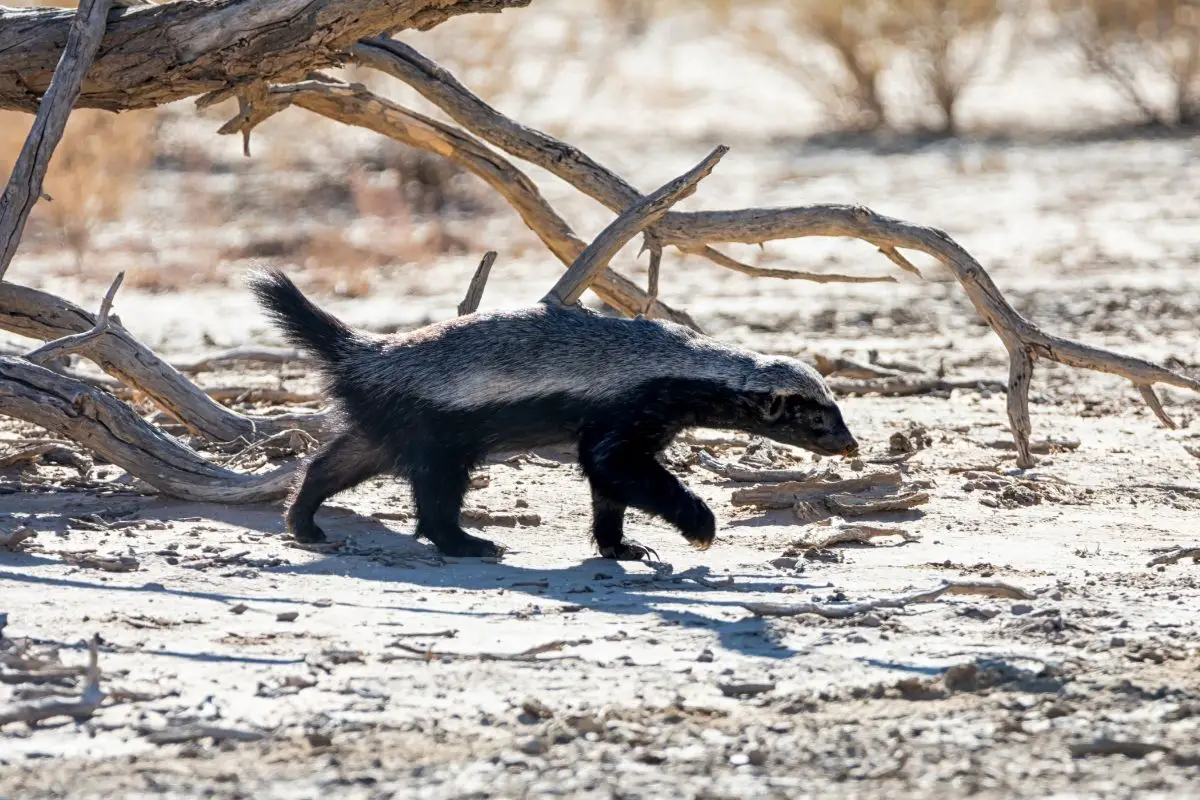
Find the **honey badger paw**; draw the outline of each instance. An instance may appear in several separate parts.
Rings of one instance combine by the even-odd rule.
[[[432,540],[435,546],[442,555],[453,557],[500,557],[505,551],[505,547],[492,541],[461,532],[460,535],[442,537]]]
[[[660,560],[656,551],[632,539],[623,537],[621,541],[615,545],[601,547],[599,551],[601,556],[608,559],[623,561]]]
[[[715,539],[716,529],[716,521],[712,512],[705,503],[697,498],[693,498],[695,503],[681,517],[679,526],[685,538],[698,550],[707,550]]]
[[[288,520],[286,521],[286,529],[294,538],[298,543],[311,544],[322,543],[328,540],[326,535],[321,528],[311,521],[304,523]]]

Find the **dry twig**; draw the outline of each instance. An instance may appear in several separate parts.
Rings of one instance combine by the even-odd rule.
[[[114,279],[104,297],[97,316],[95,324],[91,330],[82,333],[72,334],[45,344],[27,354],[25,359],[40,366],[45,366],[51,359],[77,352],[83,349],[108,331],[110,313],[116,294],[125,278],[122,270]]]
[[[99,685],[101,674],[98,664],[99,635],[94,633],[89,644],[85,686],[79,699],[75,701],[67,701],[53,700],[20,705],[4,710],[0,710],[0,727],[13,722],[23,722],[31,726],[41,721],[61,716],[70,717],[78,721],[91,717],[104,701],[105,695]]]
[[[1197,562],[1200,562],[1200,547],[1191,547],[1187,548],[1181,548],[1165,553],[1154,558],[1147,563],[1148,567],[1173,564],[1185,559],[1190,558]]]
[[[934,602],[945,594],[966,595],[976,595],[999,598],[1032,599],[1033,595],[1024,589],[1001,582],[973,581],[954,581],[935,588],[897,597],[842,604],[803,603],[799,604],[741,603],[742,607],[757,616],[772,617],[787,617],[811,614],[830,619],[838,619],[856,616],[882,609],[904,608],[909,605]]]
[[[858,543],[865,544],[876,538],[891,536],[900,536],[904,544],[922,540],[920,535],[910,533],[900,528],[874,526],[865,524],[846,524],[836,518],[830,521],[834,527],[833,532],[815,540],[801,540],[793,543],[791,547],[805,549],[823,549],[846,543]]]

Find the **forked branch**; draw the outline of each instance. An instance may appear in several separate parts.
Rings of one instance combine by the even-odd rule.
[[[1160,382],[1200,392],[1199,381],[1148,361],[1053,336],[1022,316],[1009,304],[982,266],[945,232],[887,217],[862,206],[821,205],[805,207],[743,209],[728,211],[669,212],[650,228],[656,243],[712,258],[711,242],[761,243],[772,240],[815,236],[856,238],[873,245],[895,265],[911,273],[918,271],[899,251],[912,249],[934,257],[955,276],[980,315],[1001,340],[1011,356],[1007,414],[1018,453],[1017,465],[1026,469],[1035,463],[1029,448],[1030,424],[1028,398],[1034,359],[1041,358],[1075,367],[1113,374],[1130,380],[1164,425],[1169,423],[1151,388]],[[472,133],[511,154],[542,167],[618,213],[640,199],[640,194],[629,183],[579,150],[548,135],[513,122],[466,89],[450,73],[405,44],[380,37],[362,41],[348,52],[357,62],[400,78]]]
[[[543,304],[574,305],[591,283],[596,272],[607,264],[616,253],[636,235],[665,214],[674,204],[692,194],[700,180],[707,176],[728,150],[728,146],[720,145],[695,167],[634,204],[621,214],[600,233],[542,299]]]

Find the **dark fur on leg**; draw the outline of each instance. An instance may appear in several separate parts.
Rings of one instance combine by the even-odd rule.
[[[592,491],[593,511],[593,537],[601,557],[617,560],[637,561],[652,558],[659,561],[658,553],[653,549],[625,536],[623,532],[624,517],[627,506],[600,493],[593,487]]]
[[[353,487],[387,470],[387,461],[379,450],[371,446],[355,432],[347,432],[339,435],[322,447],[306,465],[287,503],[285,522],[287,529],[299,542],[314,543],[325,541],[326,536],[314,520],[314,515],[323,502],[335,494]]]
[[[418,519],[416,535],[430,540],[442,554],[455,557],[496,557],[502,555],[504,548],[489,540],[470,535],[460,528],[459,519],[463,498],[468,489],[470,465],[467,461],[452,458],[446,454],[430,455],[419,458],[408,476],[411,483]]]
[[[598,436],[585,434],[580,443],[580,463],[595,492],[620,504],[631,506],[660,517],[680,530],[686,539],[699,549],[708,549],[715,537],[715,517],[705,503],[653,458],[659,448],[656,443],[637,438],[628,438],[629,433],[609,432]]]

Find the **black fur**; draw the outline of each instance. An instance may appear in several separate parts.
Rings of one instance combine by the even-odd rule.
[[[322,360],[329,391],[346,421],[345,431],[327,445],[309,462],[284,515],[289,529],[300,541],[315,542],[325,537],[312,518],[324,499],[385,472],[409,480],[417,510],[417,535],[431,540],[444,554],[462,556],[497,555],[503,548],[461,530],[459,515],[470,472],[492,452],[573,442],[578,448],[579,462],[592,490],[594,542],[603,557],[634,560],[649,556],[653,552],[623,535],[623,519],[629,506],[671,522],[695,547],[706,549],[715,538],[716,520],[708,506],[655,459],[683,429],[698,426],[746,431],[829,455],[852,453],[858,448],[836,405],[818,398],[736,389],[710,378],[651,377],[612,397],[560,392],[464,408],[448,408],[414,392],[364,390],[361,377],[366,364],[384,370],[390,341],[358,334],[312,304],[280,273],[268,273],[254,278],[251,287],[293,343],[311,350]]]

